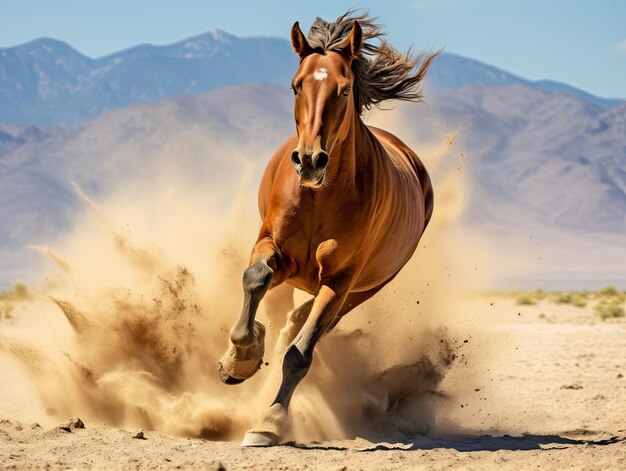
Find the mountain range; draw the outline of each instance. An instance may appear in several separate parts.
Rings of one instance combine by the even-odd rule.
[[[246,83],[268,83],[287,88],[298,62],[287,40],[272,38],[240,38],[218,30],[193,37],[165,46],[141,45],[96,59],[89,58],[62,41],[44,38],[14,47],[0,49],[0,122],[46,125],[73,125],[111,110],[140,103],[152,102],[169,97],[201,93],[225,86]],[[567,93],[604,108],[611,108],[624,100],[600,98],[565,84],[549,81],[531,81],[474,60],[452,54],[442,54],[432,67],[429,82],[435,90],[449,90],[471,85],[483,85],[488,86],[522,84],[539,90]]]
[[[22,66],[3,66],[1,88],[0,162],[0,286],[27,276],[35,257],[23,248],[30,244],[47,244],[70,226],[83,207],[70,182],[77,182],[86,193],[98,199],[134,180],[157,181],[160,176],[176,177],[198,187],[214,188],[229,184],[248,167],[257,178],[272,152],[294,130],[291,94],[285,85],[296,65],[286,40],[270,40],[256,53],[254,47],[262,39],[240,39],[219,31],[165,47],[140,46],[93,62],[60,42],[38,41],[17,48]],[[547,247],[564,246],[562,238],[574,233],[585,243],[576,249],[575,260],[581,262],[600,246],[614,252],[624,246],[626,229],[626,103],[602,99],[561,84],[528,81],[476,61],[444,54],[433,71],[426,91],[427,105],[404,104],[366,116],[366,121],[381,122],[421,154],[455,130],[461,163],[469,169],[473,184],[465,217],[470,225],[526,236],[530,226],[546,228]],[[275,62],[273,70],[257,71],[265,54]],[[197,70],[205,70],[203,81],[196,80],[196,88],[189,88]],[[102,76],[87,73],[93,63],[99,61]],[[253,70],[265,84],[247,83]],[[42,62],[59,73],[42,72]],[[94,80],[76,79],[80,71]],[[39,69],[39,82],[29,74]],[[13,96],[10,87],[24,91]],[[6,100],[12,100],[13,108],[5,108]],[[31,107],[20,104],[28,98]],[[5,61],[5,49],[0,56]]]

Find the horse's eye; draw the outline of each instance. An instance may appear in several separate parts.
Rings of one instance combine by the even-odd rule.
[[[346,87],[342,92],[342,96],[346,97],[349,96],[351,90],[350,87]]]

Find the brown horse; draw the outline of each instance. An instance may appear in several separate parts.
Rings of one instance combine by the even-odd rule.
[[[355,16],[350,11],[332,23],[317,18],[306,39],[296,21],[291,32],[292,47],[301,59],[292,83],[295,99],[296,133],[281,146],[268,164],[259,188],[259,204],[262,226],[243,277],[244,303],[240,317],[230,332],[231,346],[219,364],[220,376],[226,384],[236,384],[252,376],[262,363],[265,328],[255,317],[258,305],[268,290],[285,283],[311,294],[314,298],[292,311],[288,321],[295,326],[283,359],[283,378],[274,402],[261,417],[257,426],[246,434],[242,446],[271,446],[277,443],[287,422],[287,408],[296,387],[308,371],[316,343],[346,314],[375,294],[391,281],[412,255],[433,211],[433,193],[428,173],[414,152],[392,134],[364,124],[360,117],[363,110],[390,98],[417,102],[421,99],[420,84],[436,54],[402,55],[382,40],[377,47],[366,41],[381,36],[380,27],[365,15]]]

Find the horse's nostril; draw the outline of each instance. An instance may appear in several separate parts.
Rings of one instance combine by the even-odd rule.
[[[299,152],[296,150],[295,149],[292,153],[291,158],[291,162],[294,167],[296,167],[300,166],[302,162],[299,156]]]
[[[315,165],[316,169],[321,170],[325,168],[328,164],[329,158],[327,153],[322,151],[317,156],[315,161]]]

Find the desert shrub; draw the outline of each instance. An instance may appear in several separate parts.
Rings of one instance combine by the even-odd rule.
[[[531,295],[527,293],[524,293],[517,296],[516,303],[519,305],[534,305],[537,303],[536,302]]]
[[[533,296],[537,301],[545,299],[547,295],[543,289],[536,289],[533,294]]]
[[[588,293],[584,291],[577,292],[567,291],[559,292],[552,293],[550,300],[557,304],[570,304],[576,307],[580,307],[581,308],[587,306]]]
[[[1,304],[0,305],[0,319],[8,319],[12,317],[11,314],[13,307],[10,303],[5,301]]]
[[[29,291],[26,285],[22,283],[15,283],[12,290],[16,298],[21,299],[26,298],[30,296]]]
[[[15,283],[11,289],[3,291],[0,291],[0,299],[5,300],[27,300],[31,298],[31,294],[27,287],[24,283]]]
[[[620,292],[616,287],[612,286],[606,286],[597,292],[598,297],[611,297],[618,296],[621,294]]]
[[[571,304],[573,300],[574,296],[571,292],[555,292],[553,295],[553,301],[558,304]]]
[[[596,292],[596,298],[601,300],[606,299],[608,300],[613,299],[622,304],[626,301],[626,292],[620,291],[616,288],[612,286],[608,286]]]
[[[617,297],[601,299],[594,307],[594,313],[603,320],[611,318],[617,318],[625,316],[624,302],[619,300]]]

